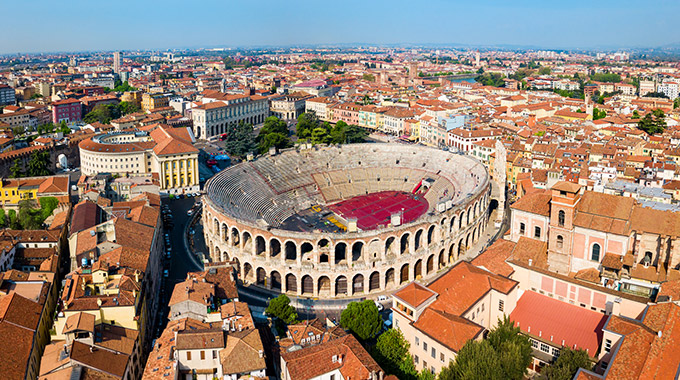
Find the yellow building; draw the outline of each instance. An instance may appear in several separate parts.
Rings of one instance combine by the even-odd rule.
[[[169,97],[167,94],[157,93],[144,93],[142,96],[142,110],[146,112],[153,109],[157,108],[166,107],[169,105]]]
[[[61,176],[30,177],[14,179],[4,179],[0,180],[0,200],[2,208],[17,208],[19,203],[24,200],[38,200],[38,198],[49,196],[58,198],[62,202],[69,203],[69,178],[66,174]]]

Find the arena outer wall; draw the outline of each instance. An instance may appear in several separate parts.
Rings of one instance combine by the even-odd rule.
[[[245,284],[254,284],[270,290],[296,296],[327,298],[355,297],[395,290],[413,280],[432,277],[439,271],[456,263],[471,245],[477,242],[488,224],[491,187],[488,172],[477,192],[466,197],[465,201],[441,213],[423,215],[412,223],[374,230],[340,234],[299,232],[261,226],[226,215],[208,196],[204,197],[203,221],[205,238],[212,260],[216,262],[232,261],[237,271],[239,279]]]

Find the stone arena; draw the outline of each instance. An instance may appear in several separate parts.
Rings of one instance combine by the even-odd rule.
[[[290,149],[249,162],[241,163],[222,171],[209,180],[205,187],[203,218],[205,238],[213,262],[232,262],[241,281],[291,295],[326,298],[352,297],[393,290],[413,280],[432,277],[440,270],[454,264],[481,235],[487,224],[491,199],[490,179],[485,166],[470,157],[421,146],[394,144],[353,144],[349,145]],[[399,199],[395,207],[388,207],[392,199]],[[371,205],[381,205],[379,210],[371,210]],[[370,224],[361,219],[370,217]],[[348,202],[343,208],[336,206]]]

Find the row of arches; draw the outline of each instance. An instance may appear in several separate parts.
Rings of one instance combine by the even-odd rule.
[[[471,217],[473,222],[482,215],[480,208],[483,203],[478,201],[466,211],[451,217],[450,222],[448,217],[443,217],[439,223],[430,225],[427,229],[421,228],[413,233],[406,231],[400,236],[388,236],[382,244],[378,238],[373,239],[369,242],[357,241],[350,243],[339,241],[334,244],[327,238],[320,238],[317,242],[307,241],[299,243],[292,240],[282,241],[275,237],[268,239],[260,235],[254,236],[248,231],[240,232],[237,227],[231,227],[208,214],[208,220],[212,219],[211,228],[213,235],[219,236],[221,240],[229,246],[236,248],[244,253],[256,256],[276,258],[280,257],[282,261],[288,260],[300,262],[343,264],[352,264],[358,262],[368,262],[374,259],[382,259],[392,256],[399,256],[407,254],[415,254],[425,247],[431,248],[435,243],[447,240],[455,232],[468,226],[467,220]],[[364,254],[367,247],[368,255]],[[464,216],[467,211],[467,217]]]
[[[481,235],[483,228],[481,223],[456,242],[449,245],[448,249],[442,248],[437,255],[433,253],[425,257],[380,270],[364,271],[351,275],[341,274],[334,276],[330,274],[305,274],[301,276],[290,272],[282,274],[279,267],[274,266],[270,268],[250,262],[247,257],[243,259],[243,265],[237,256],[231,259],[240,280],[276,291],[300,296],[339,297],[380,292],[398,287],[427,276],[456,262],[466,253],[470,245],[477,241]],[[218,252],[219,257],[224,261],[230,261],[229,255],[225,252]]]

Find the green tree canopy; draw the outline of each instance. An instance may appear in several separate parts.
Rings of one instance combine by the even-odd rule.
[[[258,146],[258,151],[262,154],[266,153],[271,147],[275,147],[279,149],[287,148],[292,146],[289,136],[289,130],[286,122],[274,116],[269,116],[265,121],[256,139]]]
[[[255,150],[256,146],[252,124],[241,122],[239,122],[234,128],[227,131],[225,143],[225,150],[231,155],[237,157],[244,157]]]
[[[7,226],[7,221],[6,214],[4,209],[0,208],[0,228],[6,228]]]
[[[611,73],[594,73],[596,74],[590,75],[590,80],[596,82],[600,82],[617,83],[621,82],[621,76],[617,74]]]
[[[541,75],[548,75],[552,72],[550,67],[542,66],[541,66],[538,71],[538,74]]]
[[[341,314],[340,325],[344,328],[349,330],[356,335],[359,339],[364,340],[370,339],[376,336],[381,330],[383,322],[376,305],[373,300],[365,300],[361,302],[350,302]]]
[[[49,168],[51,163],[50,154],[47,150],[39,151],[35,150],[31,155],[29,159],[27,171],[27,176],[31,177],[34,176],[46,176],[52,174]]]
[[[21,162],[19,159],[15,159],[13,164],[10,168],[10,178],[19,178],[24,176],[23,169]]]
[[[505,84],[504,79],[504,75],[497,73],[485,73],[478,75],[475,79],[476,81],[486,86],[503,87]]]
[[[658,133],[662,133],[665,129],[667,125],[665,119],[665,115],[663,111],[659,109],[654,109],[651,113],[647,113],[643,118],[639,120],[638,124],[638,128],[646,132],[647,134],[652,135]]]
[[[593,120],[597,120],[605,118],[607,116],[606,111],[602,110],[599,110],[596,106],[593,110]]]
[[[282,294],[271,300],[270,299],[267,307],[265,311],[266,314],[271,316],[277,318],[287,324],[293,324],[297,322],[297,314],[294,307],[290,306],[290,300],[288,296],[284,294]]]
[[[560,354],[555,362],[545,368],[544,374],[548,380],[572,380],[579,368],[582,368],[590,370],[593,365],[589,358],[589,355],[583,350],[573,350],[568,347],[565,347],[560,350]]]
[[[311,138],[313,130],[319,126],[319,120],[314,111],[302,113],[298,118],[298,121],[296,127],[296,133],[299,139],[303,140]]]
[[[387,374],[391,374],[396,376],[400,379],[413,379],[416,375],[415,367],[412,358],[409,353],[409,344],[404,337],[400,330],[396,329],[389,329],[378,337],[375,347],[372,350],[372,355],[378,364],[385,370]]]
[[[530,364],[532,349],[528,338],[520,333],[519,327],[514,327],[513,321],[506,317],[499,321],[498,326],[489,333],[486,340],[480,341],[468,341],[458,354],[455,361],[441,372],[440,379],[446,380],[451,379],[508,379],[519,380],[524,378],[527,366]]]

